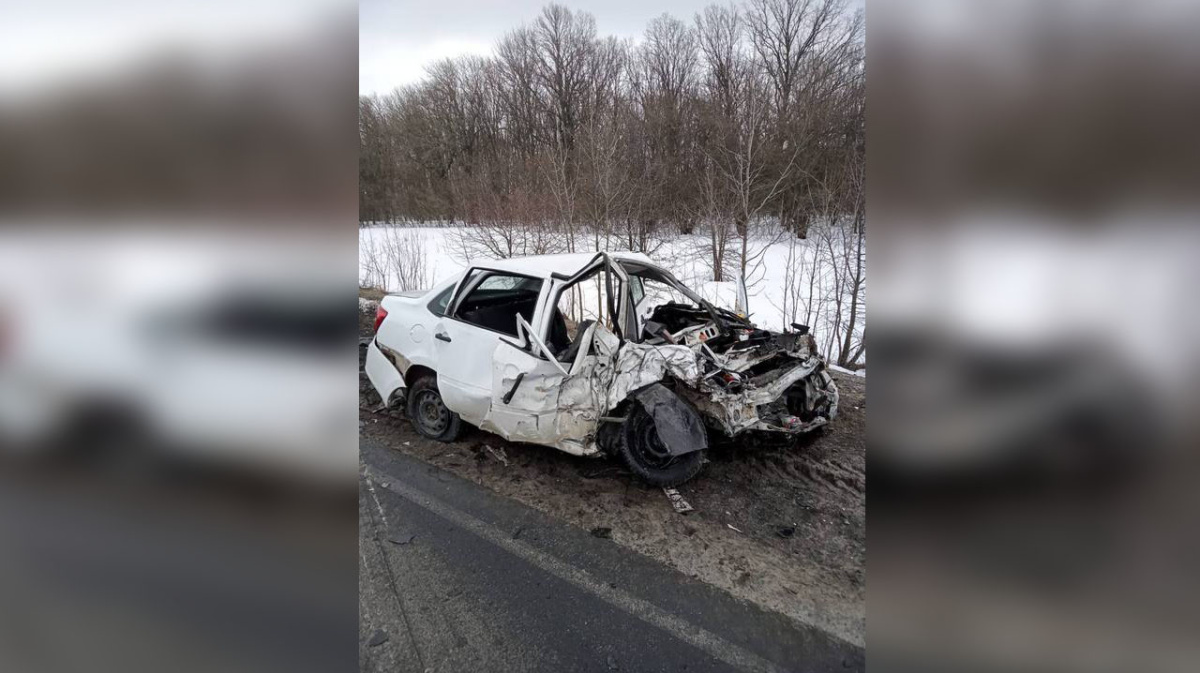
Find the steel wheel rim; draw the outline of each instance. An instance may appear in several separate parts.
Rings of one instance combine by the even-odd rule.
[[[415,420],[428,432],[432,434],[441,434],[445,429],[449,420],[449,413],[437,393],[431,390],[420,391],[417,397]]]
[[[655,426],[650,418],[639,418],[634,427],[634,440],[633,450],[640,462],[654,469],[663,469],[672,464],[674,458],[663,444]]]

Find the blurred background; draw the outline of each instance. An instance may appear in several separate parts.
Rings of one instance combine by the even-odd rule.
[[[869,431],[869,595],[871,666],[884,670],[1008,671],[1195,670],[1198,662],[1196,454],[1200,369],[1198,299],[1200,137],[1192,127],[1200,109],[1200,5],[1186,2],[956,1],[873,0],[868,3],[870,238],[873,379]]]
[[[354,670],[357,666],[357,396],[354,298],[357,263],[357,6],[343,0],[183,2],[53,0],[42,3],[0,2],[0,472],[0,669],[9,671]]]
[[[0,4],[0,445],[0,670],[330,670],[357,667],[356,400],[352,300],[357,261],[357,26],[354,3],[331,0],[160,3],[55,1]],[[1188,2],[872,0],[867,4],[872,275],[869,521],[871,666],[885,670],[1194,670],[1197,657],[1196,412],[1200,382],[1196,300],[1200,85],[1200,7]]]

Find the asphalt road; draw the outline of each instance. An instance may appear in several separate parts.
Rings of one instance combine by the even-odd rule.
[[[561,522],[433,466],[364,440],[361,445],[360,516],[360,670],[365,671],[845,671],[865,668],[865,650],[749,604],[603,538]]]
[[[19,469],[0,463],[0,671],[95,672],[285,671],[289,673],[353,671],[357,664],[355,523],[352,492],[314,502],[303,492],[272,495],[259,485],[214,481],[188,471],[179,478],[114,478],[79,467],[60,469]]]

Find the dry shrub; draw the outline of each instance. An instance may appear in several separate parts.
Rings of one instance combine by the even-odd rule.
[[[359,284],[366,287],[375,287],[396,292],[425,289],[432,284],[432,276],[422,236],[418,230],[399,227],[380,227],[372,230],[372,235],[364,237],[360,245],[360,254],[364,275]]]

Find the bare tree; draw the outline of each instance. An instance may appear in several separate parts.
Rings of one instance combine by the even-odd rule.
[[[848,185],[847,191],[851,196],[853,206],[849,218],[850,225],[849,240],[844,244],[841,259],[845,269],[845,287],[850,300],[837,361],[843,367],[856,368],[865,349],[865,339],[858,333],[860,315],[865,299],[866,282],[865,269],[865,167],[861,163],[850,166],[846,178]]]
[[[747,10],[747,23],[757,55],[773,88],[779,117],[786,118],[806,58],[828,35],[828,29],[835,20],[844,13],[844,0],[750,0]]]
[[[595,20],[590,14],[572,11],[562,5],[552,4],[546,7],[535,24],[534,32],[537,46],[538,72],[542,85],[548,95],[555,146],[565,151],[573,147],[575,133],[581,118],[581,109],[586,93],[588,69],[588,61],[595,47],[596,37]]]
[[[767,247],[779,238],[777,230],[756,226],[780,191],[795,165],[795,155],[791,157],[780,172],[772,171],[768,143],[769,101],[763,88],[751,79],[742,89],[738,101],[737,120],[732,131],[730,146],[720,147],[708,157],[715,172],[729,196],[730,208],[738,241],[737,271],[750,288],[761,278],[763,257]],[[766,239],[756,238],[755,233],[768,235]]]

